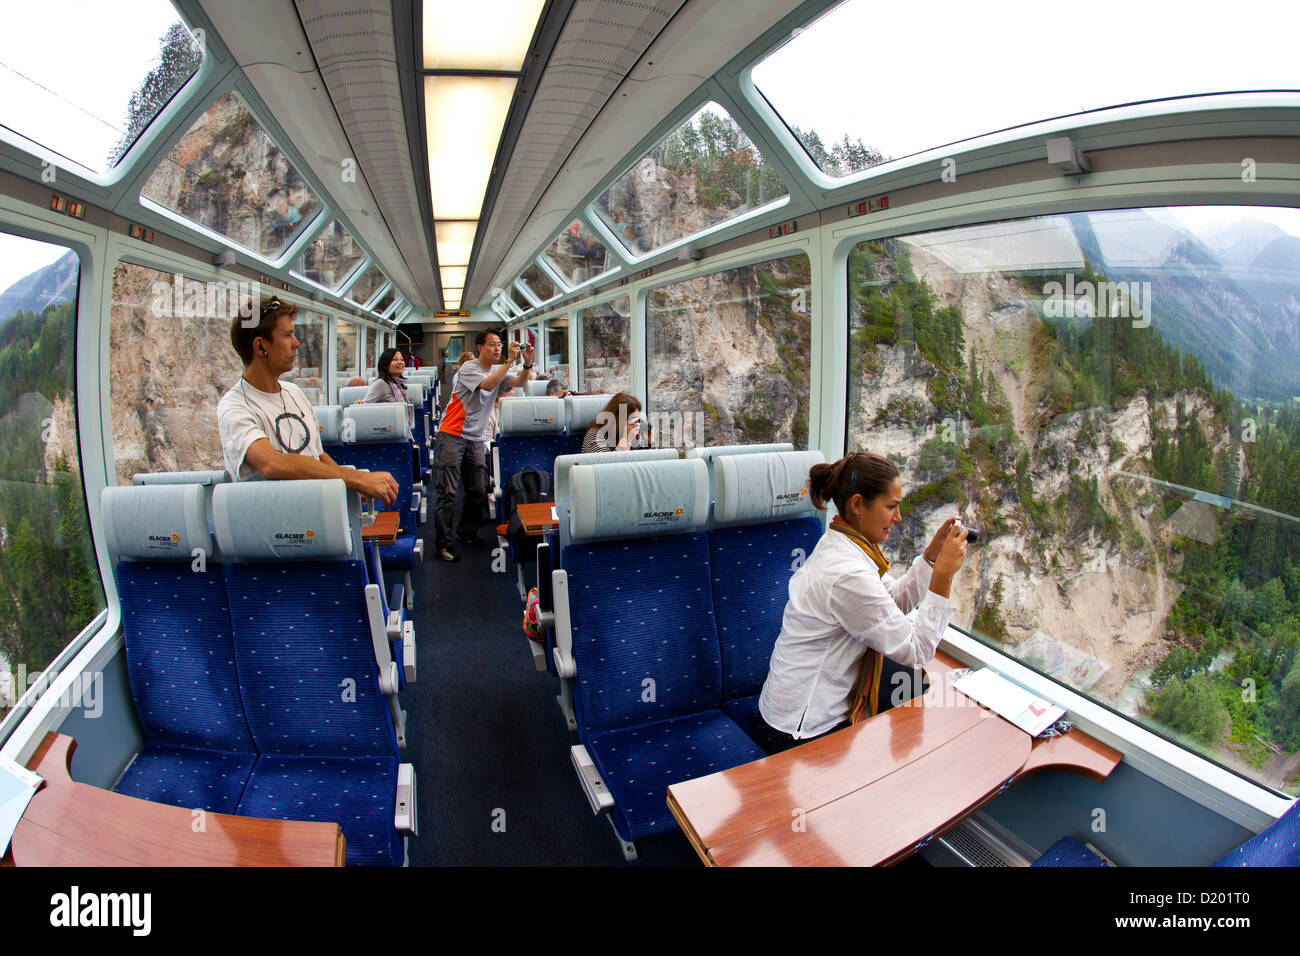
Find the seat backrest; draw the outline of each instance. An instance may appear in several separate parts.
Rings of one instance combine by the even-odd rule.
[[[368,386],[343,386],[338,389],[339,404],[345,408],[355,402],[363,399],[368,390]]]
[[[399,486],[397,509],[410,509],[415,475],[411,451],[408,406],[403,403],[379,403],[370,405],[350,406],[343,410],[341,432],[344,443],[329,452],[338,463],[351,465],[359,469],[390,472]]]
[[[213,496],[218,542],[227,558],[226,580],[241,693],[252,737],[262,753],[314,756],[397,756],[398,750],[389,709],[382,692],[365,591],[367,583],[364,563],[353,555],[346,487],[340,479],[320,481],[283,481],[222,485]]]
[[[734,700],[760,693],[768,672],[772,651],[780,633],[790,577],[816,545],[824,526],[812,507],[808,492],[810,467],[825,461],[821,451],[772,453],[723,457],[714,463],[718,495],[711,512],[709,539],[712,595],[722,658],[723,700]]]
[[[764,444],[694,447],[687,451],[685,457],[690,458],[698,458],[704,460],[709,470],[710,494],[713,498],[716,492],[715,471],[715,463],[719,458],[736,455],[760,454],[773,452],[794,451],[792,443],[768,443]]]
[[[340,444],[342,440],[341,434],[343,409],[341,405],[315,406],[321,442],[323,446]]]
[[[674,460],[679,457],[674,449],[636,449],[636,450],[581,454],[568,454],[557,456],[554,460],[553,484],[561,547],[569,543],[569,516],[572,500],[570,481],[571,471],[575,465],[603,466],[623,461]]]
[[[545,397],[549,380],[545,379],[531,379],[524,385],[524,397]]]
[[[576,676],[573,696],[582,737],[603,731],[644,724],[720,706],[720,659],[708,578],[706,470],[700,461],[661,461],[626,461],[599,467],[579,465],[573,468],[574,506],[571,518],[573,541],[564,550]]]
[[[1214,862],[1213,867],[1300,867],[1300,800],[1295,800],[1279,818],[1258,834]]]
[[[108,551],[119,559],[115,567],[129,682],[141,726],[150,742],[242,753],[256,752],[240,695],[223,565],[212,559],[213,545],[207,522],[211,486],[190,483],[105,488],[100,498]]]
[[[503,398],[500,407],[500,437],[498,441],[498,452],[501,469],[500,481],[503,491],[513,475],[529,467],[552,474],[555,457],[569,452],[569,441],[565,433],[564,404],[563,399],[548,397]],[[503,503],[504,513],[508,515],[512,505],[507,494]]]
[[[568,425],[570,433],[581,435],[595,420],[597,415],[609,402],[613,398],[613,394],[602,394],[600,395],[570,395],[565,398]]]

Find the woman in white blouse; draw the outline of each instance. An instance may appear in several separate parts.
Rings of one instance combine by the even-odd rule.
[[[922,554],[897,579],[885,576],[889,563],[879,548],[901,517],[902,486],[897,467],[883,456],[861,452],[812,468],[809,487],[812,503],[820,509],[833,500],[838,513],[810,556],[790,579],[789,598],[761,697],[758,730],[771,753],[848,726],[874,714],[883,657],[917,669],[932,658],[955,609],[949,598],[952,578],[966,558],[966,531],[955,516],[946,520]],[[904,615],[917,608],[913,621]]]

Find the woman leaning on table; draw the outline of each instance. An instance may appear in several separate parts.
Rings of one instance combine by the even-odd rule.
[[[902,484],[896,465],[879,455],[859,451],[831,464],[816,464],[810,472],[810,499],[819,510],[832,500],[838,512],[806,562],[792,576],[781,628],[760,698],[760,714],[756,727],[768,752],[780,751],[865,719],[874,713],[883,656],[908,667],[918,668],[932,658],[955,609],[949,598],[952,579],[967,555],[966,531],[954,517],[946,520],[922,554],[897,578],[885,576],[890,564],[879,549],[901,517]],[[917,607],[913,621],[904,615]]]

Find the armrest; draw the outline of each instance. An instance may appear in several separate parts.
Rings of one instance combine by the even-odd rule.
[[[408,510],[412,512],[419,512],[421,509],[421,496],[419,492],[413,492]]]
[[[402,625],[402,659],[403,674],[408,684],[416,683],[416,647],[413,622],[404,621]]]
[[[572,678],[576,676],[576,667],[572,655],[572,640],[567,572],[562,569],[552,571],[555,643],[552,656],[557,675],[561,678]]]
[[[396,664],[392,661],[385,619],[382,606],[382,596],[378,585],[370,584],[365,586],[365,593],[368,621],[375,658],[378,665],[381,692],[386,695],[394,695],[398,692],[399,684]]]
[[[417,807],[417,789],[415,769],[412,764],[404,763],[399,765],[394,821],[395,829],[413,836],[417,835],[418,818]]]
[[[395,640],[401,637],[403,624],[405,619],[402,609],[404,598],[404,586],[401,582],[393,586],[388,605],[388,615],[386,623],[386,633],[389,640]]]
[[[500,450],[497,442],[493,440],[490,445],[491,451],[491,457],[493,465],[493,486],[492,495],[493,499],[498,500],[502,499],[502,490],[500,460]]]
[[[554,601],[552,576],[552,549],[548,541],[538,544],[536,553],[537,565],[538,599],[538,623],[544,630],[554,628],[555,624]]]
[[[571,761],[578,776],[584,793],[594,814],[597,815],[608,812],[614,808],[614,800],[584,745],[571,746]]]

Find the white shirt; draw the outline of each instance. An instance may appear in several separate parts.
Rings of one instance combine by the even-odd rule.
[[[317,419],[314,409],[299,387],[289,382],[280,382],[280,393],[262,392],[242,379],[221,398],[218,408],[218,426],[226,469],[237,481],[247,481],[257,477],[258,472],[245,462],[245,456],[254,442],[262,438],[270,439],[273,451],[287,453],[300,444],[306,428],[307,443],[299,453],[318,459],[323,452]],[[281,422],[279,433],[288,447],[276,436],[275,421],[287,413],[299,416],[303,424],[287,418]]]
[[[849,714],[849,699],[863,654],[869,646],[902,665],[916,668],[932,659],[956,608],[950,600],[928,591],[932,570],[920,555],[900,578],[881,577],[873,561],[847,535],[827,530],[802,567],[790,579],[788,601],[759,704],[761,716],[772,727],[799,739],[817,736],[845,720]],[[918,610],[912,621],[904,617],[914,606]]]

